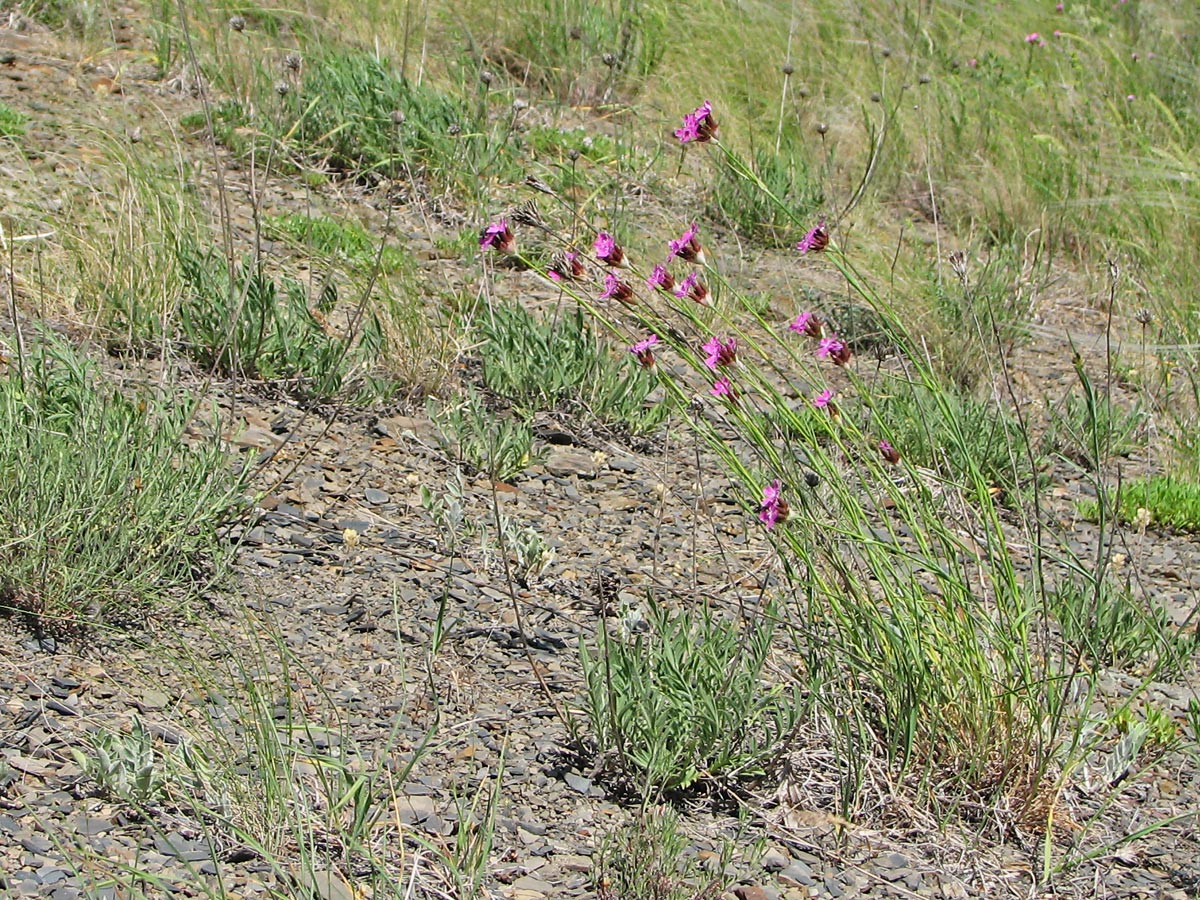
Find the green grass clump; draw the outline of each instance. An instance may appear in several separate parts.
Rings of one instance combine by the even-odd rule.
[[[1118,491],[1111,491],[1107,503],[1116,503],[1116,512],[1122,522],[1161,526],[1187,532],[1200,532],[1200,482],[1180,480],[1171,476],[1156,475],[1123,483]],[[1099,503],[1093,499],[1079,502],[1079,511],[1083,517],[1094,521],[1099,519]]]
[[[459,402],[447,405],[440,410],[431,410],[431,416],[441,432],[443,445],[473,471],[485,473],[495,481],[508,481],[514,479],[540,458],[533,448],[533,433],[526,422],[499,414],[488,406],[484,398],[475,389],[470,389]]]
[[[679,815],[667,805],[653,809],[642,810],[630,821],[604,835],[597,848],[593,878],[599,900],[620,900],[625,897],[643,900],[712,900],[725,895],[731,881],[727,867],[734,849],[730,841],[723,842],[720,865],[709,868],[688,851],[689,839],[681,827]]]
[[[771,645],[773,627],[766,621],[739,627],[709,613],[690,611],[671,616],[651,601],[650,628],[639,634],[639,619],[630,612],[626,617],[628,637],[602,634],[596,647],[579,644],[587,694],[587,713],[600,757],[609,759],[648,796],[687,788],[705,780],[759,776],[793,726],[796,708],[782,690],[765,688],[758,680]]]
[[[293,131],[296,144],[309,155],[323,159],[332,170],[344,173],[375,171],[388,176],[399,174],[405,161],[417,166],[445,167],[456,156],[457,139],[470,123],[465,107],[448,96],[404,80],[382,60],[368,53],[328,51],[307,60],[301,88],[289,98],[295,118],[284,131]]]
[[[782,247],[791,245],[817,222],[812,218],[824,202],[822,189],[804,155],[788,147],[779,152],[762,149],[753,155],[753,172],[776,200],[769,199],[758,186],[747,181],[726,159],[721,159],[708,210],[714,219],[731,227],[744,237],[768,247]]]
[[[1090,401],[1087,394],[1073,391],[1050,411],[1050,423],[1041,440],[1042,453],[1056,453],[1089,471],[1097,471],[1101,463],[1110,457],[1128,456],[1140,445],[1145,443],[1144,430],[1149,417],[1141,408],[1124,409],[1114,404],[1111,398],[1101,393],[1094,394]]]
[[[67,633],[93,624],[130,622],[153,612],[156,605],[196,586],[201,573],[225,554],[217,529],[239,508],[241,485],[215,439],[188,441],[183,436],[190,419],[187,405],[151,395],[128,398],[112,387],[102,387],[98,371],[66,344],[49,339],[0,378],[0,608],[30,615],[38,628],[51,633]]]
[[[582,105],[598,105],[635,95],[661,62],[668,43],[670,18],[667,6],[653,0],[622,0],[602,4],[579,0],[522,0],[510,6],[494,49],[489,52],[495,63],[523,81],[529,80],[561,102]]]
[[[250,146],[248,132],[250,122],[249,117],[242,103],[233,99],[225,99],[213,106],[210,113],[212,124],[213,139],[238,154],[247,152]],[[182,116],[180,120],[181,127],[192,132],[200,132],[208,127],[209,116],[202,110]]]
[[[23,114],[0,102],[0,138],[7,137],[15,137],[24,134],[27,117]]]
[[[307,286],[286,276],[277,280],[249,261],[233,267],[233,272],[220,254],[184,244],[180,249],[180,273],[186,288],[180,302],[179,318],[187,352],[203,366],[223,375],[272,382],[305,396],[329,398],[354,384],[357,376],[378,358],[384,341],[377,318],[352,311],[351,325],[358,325],[360,333],[339,331],[328,320],[339,300],[335,284],[325,283],[315,301],[310,303]]]
[[[1024,438],[1017,420],[994,401],[983,401],[950,389],[935,389],[926,384],[916,384],[900,379],[887,379],[873,399],[874,416],[899,452],[915,464],[930,468],[960,483],[970,483],[974,471],[989,485],[1006,491],[1015,488],[1030,476],[1027,458],[1022,450]]]
[[[589,321],[579,312],[565,313],[557,319],[540,319],[517,305],[497,308],[492,318],[484,324],[483,381],[489,389],[512,402],[519,413],[527,417],[538,411],[561,408],[636,435],[651,433],[665,421],[671,407],[665,403],[648,402],[657,382],[651,372],[638,368],[629,353],[614,359],[612,347],[594,333]]]
[[[384,244],[381,250],[380,243],[357,224],[319,215],[288,214],[266,217],[263,223],[267,236],[296,243],[323,257],[338,257],[344,259],[359,271],[370,271],[378,260],[381,270],[388,273],[406,270],[412,266],[412,258],[400,247]]]
[[[1049,594],[1050,610],[1059,624],[1063,640],[1072,648],[1083,653],[1092,664],[1128,668],[1147,662],[1164,677],[1177,673],[1197,647],[1197,638],[1172,626],[1164,609],[1152,602],[1142,603],[1134,597],[1129,585],[1116,584],[1108,578],[1097,581],[1072,580]]]

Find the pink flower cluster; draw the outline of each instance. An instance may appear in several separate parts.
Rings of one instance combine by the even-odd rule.
[[[835,335],[827,334],[824,322],[812,311],[803,311],[788,326],[788,330],[819,340],[815,355],[822,359],[828,359],[839,366],[844,366],[850,362],[854,355],[848,344]]]

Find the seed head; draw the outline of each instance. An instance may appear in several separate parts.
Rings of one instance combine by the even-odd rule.
[[[298,52],[292,51],[285,55],[283,62],[285,68],[290,71],[297,72],[301,69],[302,63],[302,57]]]
[[[244,17],[240,15],[233,15],[228,21],[229,27],[236,32],[243,32],[247,24]]]
[[[961,283],[966,284],[968,267],[967,256],[962,250],[952,252],[949,256],[949,262],[952,270]]]

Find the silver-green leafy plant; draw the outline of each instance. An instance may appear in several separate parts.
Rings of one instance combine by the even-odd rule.
[[[164,794],[169,781],[164,762],[155,749],[153,736],[135,716],[129,733],[111,732],[100,732],[93,736],[87,752],[73,747],[72,754],[76,763],[105,795],[136,805],[143,805],[157,800]]]
[[[636,435],[651,433],[666,421],[671,405],[650,400],[658,381],[652,372],[638,367],[632,355],[624,351],[615,357],[610,343],[600,337],[590,320],[579,309],[553,318],[541,318],[516,305],[499,306],[483,329],[487,342],[483,370],[485,386],[512,403],[514,409],[527,418],[542,410],[556,410]]]
[[[468,389],[467,394],[457,402],[431,414],[441,432],[443,445],[474,471],[486,474],[494,480],[505,481],[515,478],[539,458],[533,448],[533,432],[523,421],[504,416],[489,408],[482,395],[474,389]]]
[[[244,478],[235,472],[217,437],[187,441],[183,436],[193,421],[188,402],[145,391],[131,397],[101,379],[98,368],[66,343],[49,335],[38,335],[27,352],[24,366],[13,366],[0,379],[0,571],[0,613],[17,611],[32,618],[35,626],[49,632],[71,632],[100,623],[121,624],[139,620],[169,595],[175,603],[201,582],[206,572],[221,571],[219,563],[229,549],[219,532],[243,507]]]
[[[475,522],[466,515],[462,471],[456,470],[453,476],[445,480],[441,492],[435,492],[423,484],[420,489],[420,501],[422,506],[445,536],[445,544],[452,552],[461,537],[468,537],[474,534],[476,530]]]
[[[700,782],[760,776],[796,723],[796,706],[788,693],[759,681],[775,629],[766,619],[739,624],[722,619],[709,611],[670,614],[651,602],[650,629],[623,639],[602,631],[595,645],[579,644],[587,694],[587,712],[599,755],[612,761],[619,773],[632,779],[648,796],[690,787]]]
[[[556,554],[554,549],[537,529],[531,526],[520,526],[516,521],[501,513],[499,527],[502,549],[513,561],[512,575],[521,587],[528,587],[530,580],[539,576],[555,561]]]

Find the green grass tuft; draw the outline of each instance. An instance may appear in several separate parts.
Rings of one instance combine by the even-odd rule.
[[[149,395],[130,397],[102,384],[98,370],[63,342],[47,339],[26,359],[24,379],[16,362],[0,380],[0,594],[0,608],[31,615],[38,627],[49,633],[68,633],[96,624],[138,621],[165,600],[196,586],[204,571],[226,553],[217,528],[241,506],[241,485],[215,439],[188,439],[189,410],[183,403]]]
[[[1122,483],[1119,493],[1110,491],[1109,502],[1120,501],[1116,512],[1123,523],[1154,525],[1187,532],[1200,532],[1200,483],[1180,480],[1170,476],[1157,475]],[[1099,506],[1096,500],[1086,500],[1079,503],[1080,515],[1095,522],[1099,516]]]
[[[0,102],[0,138],[7,137],[16,137],[24,134],[27,116]]]

